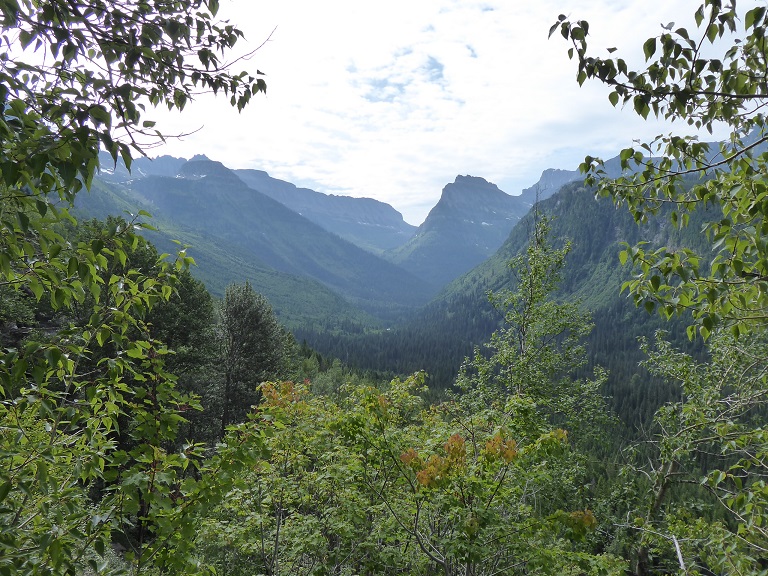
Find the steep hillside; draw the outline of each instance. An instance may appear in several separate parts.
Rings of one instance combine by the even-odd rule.
[[[353,303],[374,314],[388,317],[402,313],[425,303],[434,291],[418,278],[327,231],[276,201],[250,188],[233,172],[218,162],[201,160],[185,163],[176,178],[158,177],[144,178],[133,182],[133,190],[150,204],[157,215],[205,234],[214,242],[221,242],[238,247],[270,267],[282,272],[312,278],[327,286]]]
[[[306,188],[299,188],[292,184],[269,176],[266,172],[258,170],[235,170],[236,174],[250,187],[274,199],[327,230],[362,248],[378,254],[403,244],[414,235],[416,228],[403,220],[402,214],[389,205],[373,199],[323,194]]]
[[[523,190],[520,196],[520,200],[525,206],[532,207],[535,202],[544,200],[556,193],[565,185],[575,181],[583,179],[583,175],[577,170],[547,169],[542,172],[540,179],[532,186]]]
[[[231,283],[249,281],[268,299],[283,323],[291,329],[301,326],[321,330],[344,330],[352,333],[376,326],[379,321],[356,307],[316,280],[279,271],[267,265],[254,255],[241,247],[223,242],[214,241],[205,233],[193,228],[183,226],[158,214],[151,219],[143,218],[158,230],[143,232],[161,252],[174,253],[180,249],[178,242],[189,246],[188,253],[197,261],[192,271],[215,296],[223,296],[226,286]],[[82,193],[77,196],[75,214],[81,219],[96,218],[103,219],[109,216],[119,216],[127,218],[141,210],[152,211],[155,207],[139,200],[131,189],[97,178],[90,193]]]
[[[187,159],[174,157],[166,155],[154,158],[140,157],[133,160],[130,172],[120,158],[116,164],[107,152],[100,152],[100,168],[99,175],[103,180],[121,183],[149,176],[165,176],[174,177],[182,166],[186,163]],[[207,158],[201,155],[197,158]]]
[[[445,298],[477,278],[495,278],[495,284],[503,285],[507,260],[520,250],[532,225],[527,219],[532,206],[539,201],[542,213],[555,215],[554,234],[574,239],[572,260],[583,263],[584,269],[577,273],[570,269],[563,291],[568,294],[573,290],[586,296],[591,305],[597,296],[613,289],[615,284],[600,283],[597,290],[580,285],[580,280],[592,274],[591,265],[613,270],[618,242],[639,239],[638,231],[628,213],[614,210],[608,201],[597,201],[587,192],[574,196],[581,187],[582,175],[576,170],[547,169],[543,172],[540,180],[517,196],[509,196],[481,178],[458,177],[454,184],[446,186],[442,197],[412,240],[407,245],[388,254],[396,262],[415,273],[419,268],[429,270],[447,286],[443,293]],[[621,175],[621,160],[617,156],[604,162],[604,170],[608,177],[615,178]],[[484,290],[496,288],[481,281]],[[582,256],[583,249],[591,255],[589,259]],[[455,274],[451,276],[445,271],[452,268]],[[598,262],[591,259],[598,256],[604,260]],[[472,269],[465,279],[459,277]],[[486,249],[480,251],[484,239]],[[615,236],[610,236],[609,230],[614,230]]]
[[[331,291],[353,306],[379,317],[393,319],[425,303],[436,290],[394,265],[331,234],[278,202],[248,187],[230,170],[219,163],[202,158],[182,164],[176,177],[137,174],[142,165],[134,165],[130,175],[120,173],[119,169],[100,178],[102,183],[90,194],[84,195],[77,205],[84,215],[100,217],[143,209],[155,215],[153,223],[160,231],[152,237],[165,250],[175,249],[169,242],[170,238],[193,245],[192,255],[198,257],[200,274],[217,293],[230,281],[250,278],[261,292],[284,295],[281,302],[273,302],[274,307],[289,311],[306,310],[310,324],[322,316],[331,328],[338,323],[328,311],[340,307],[327,298]],[[317,301],[317,295],[309,297],[298,287],[304,280],[323,285],[327,293],[322,297],[324,311],[312,313],[305,300]]]

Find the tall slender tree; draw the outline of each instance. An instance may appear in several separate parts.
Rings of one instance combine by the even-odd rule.
[[[464,362],[456,383],[465,392],[461,402],[473,403],[478,407],[503,407],[507,403],[512,411],[524,405],[535,406],[536,418],[541,418],[583,431],[600,429],[597,422],[608,423],[606,408],[599,392],[605,378],[602,371],[595,380],[577,381],[570,375],[587,362],[583,340],[592,329],[590,315],[575,301],[557,301],[555,294],[570,246],[567,240],[561,248],[554,247],[550,237],[550,226],[548,217],[541,217],[535,222],[526,252],[512,259],[509,264],[515,285],[512,289],[490,295],[491,300],[504,318],[504,326],[492,334],[485,350],[477,348],[473,357]]]
[[[280,379],[286,375],[287,362],[291,337],[278,322],[268,301],[264,296],[254,291],[250,282],[241,285],[233,284],[227,287],[225,296],[220,305],[219,340],[223,387],[220,395],[222,404],[222,435],[229,424],[243,421],[251,406],[258,403],[260,396],[258,389],[259,384],[265,381]]]

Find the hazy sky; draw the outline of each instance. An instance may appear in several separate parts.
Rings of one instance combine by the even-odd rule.
[[[610,157],[637,138],[649,138],[670,128],[638,119],[631,110],[613,109],[607,99],[608,90],[595,83],[578,88],[575,63],[567,58],[568,45],[559,34],[547,40],[548,30],[560,13],[591,22],[590,35],[595,54],[604,55],[610,46],[629,62],[642,63],[642,42],[672,20],[691,29],[697,2],[678,0],[389,0],[382,2],[359,0],[222,0],[221,14],[244,30],[248,42],[237,48],[242,54],[269,39],[245,65],[265,72],[269,93],[257,96],[242,114],[230,109],[224,98],[214,102],[202,96],[180,115],[157,116],[165,133],[200,130],[151,153],[189,157],[200,152],[231,167],[264,169],[275,177],[325,193],[372,197],[395,206],[411,224],[420,224],[440,197],[442,188],[459,174],[481,176],[513,195],[536,182],[544,168],[575,169],[586,154]]]

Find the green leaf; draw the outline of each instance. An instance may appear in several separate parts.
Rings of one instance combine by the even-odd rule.
[[[104,107],[100,105],[96,105],[89,109],[89,114],[91,118],[96,126],[103,124],[110,128],[112,121],[110,113]]]
[[[558,21],[550,27],[548,34],[548,38],[552,38],[551,37],[556,30],[561,26],[561,22],[559,21]]]
[[[13,487],[13,484],[10,480],[0,485],[0,503],[2,503],[8,495]]]
[[[707,32],[707,37],[710,43],[714,43],[717,38],[719,30],[720,30],[718,25],[714,23],[709,25]]]
[[[653,37],[646,40],[646,41],[643,45],[643,50],[646,60],[648,60],[655,54],[656,48],[656,39],[657,38]]]
[[[180,90],[176,90],[174,93],[173,100],[175,107],[179,109],[179,110],[183,110],[187,102],[187,95],[184,91]]]
[[[142,358],[146,356],[145,352],[139,347],[132,347],[127,350],[126,349],[126,354],[131,358]]]
[[[40,301],[42,297],[44,292],[44,288],[41,284],[36,278],[32,278],[29,282],[28,286],[35,296],[36,300]]]
[[[704,5],[702,5],[696,10],[695,15],[695,21],[697,26],[700,26],[704,19]]]
[[[621,265],[623,266],[626,264],[628,257],[628,253],[626,250],[622,250],[619,254],[619,260]]]
[[[19,223],[21,229],[24,233],[28,233],[29,229],[30,221],[29,217],[23,212],[18,212],[17,215]]]

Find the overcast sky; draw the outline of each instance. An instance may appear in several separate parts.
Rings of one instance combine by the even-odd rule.
[[[672,20],[691,29],[697,2],[678,0],[392,0],[374,2],[363,0],[222,0],[220,16],[229,18],[246,33],[247,42],[237,48],[242,54],[268,40],[245,65],[265,72],[269,93],[257,96],[240,115],[222,99],[214,102],[202,96],[180,115],[159,116],[159,126],[165,133],[200,131],[151,152],[186,157],[201,153],[232,168],[256,168],[285,180],[326,193],[371,197],[392,204],[410,223],[419,225],[440,197],[441,189],[458,175],[482,176],[512,195],[535,183],[545,168],[575,169],[586,154],[610,157],[637,138],[648,139],[670,128],[638,119],[631,110],[613,109],[607,99],[608,90],[595,83],[580,88],[575,80],[576,66],[567,56],[568,44],[558,35],[547,40],[548,30],[560,13],[590,22],[590,42],[595,54],[606,55],[610,46],[629,62],[642,63],[642,42]]]

